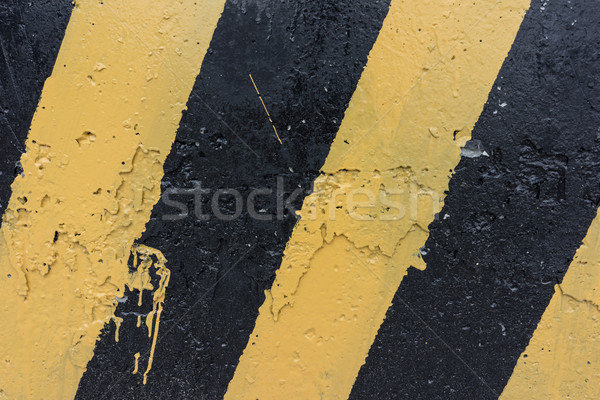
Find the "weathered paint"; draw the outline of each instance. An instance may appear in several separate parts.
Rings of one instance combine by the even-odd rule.
[[[555,285],[555,293],[526,349],[522,354],[500,398],[501,400],[524,399],[598,399],[600,395],[600,354],[598,350],[600,343],[600,216],[596,216],[582,245],[578,250],[561,284]]]
[[[0,158],[0,214],[4,213],[11,194],[10,187],[16,175],[21,172],[19,161],[21,155],[25,148],[25,140],[46,78],[51,74],[72,8],[72,0],[52,0],[29,2],[18,0],[5,0],[0,3],[0,109],[0,147],[2,156]]]
[[[295,228],[273,286],[267,293],[253,332],[227,391],[226,399],[275,398],[346,398],[399,284],[409,266],[424,268],[419,251],[428,235],[427,227],[440,207],[448,182],[448,176],[460,158],[460,153],[482,108],[490,88],[514,38],[528,4],[524,1],[499,1],[492,6],[481,3],[448,6],[446,2],[409,2],[393,1],[387,17],[322,171],[314,185],[314,193],[305,199],[299,223]]]
[[[528,354],[518,366],[513,381],[524,383],[520,372],[532,369],[530,349],[523,352],[555,290],[596,213],[600,197],[600,141],[598,137],[600,74],[597,49],[599,5],[597,1],[535,0],[472,135],[491,157],[463,158],[455,171],[440,219],[429,226],[430,236],[422,253],[428,269],[408,271],[356,381],[350,398],[498,398],[521,354]],[[217,187],[263,187],[284,174],[286,188],[312,184],[349,99],[384,10],[387,3],[344,0],[335,2],[230,0],[228,19],[219,23],[221,34],[203,63],[204,75],[200,77],[181,126],[162,187],[190,187],[193,179]],[[77,393],[80,399],[102,398],[221,398],[251,329],[266,286],[270,286],[294,220],[259,222],[245,218],[227,223],[212,221],[163,225],[160,215],[173,213],[157,206],[142,241],[164,252],[174,273],[168,290],[154,362],[147,385],[141,385],[152,353],[156,322],[152,312],[140,314],[136,302],[143,291],[145,309],[160,305],[143,285],[126,286],[122,299],[112,323],[104,325],[104,333]],[[70,1],[27,2],[8,0],[0,4],[0,185],[0,208],[3,212],[13,177],[21,172],[16,162],[44,79],[48,76],[70,9]],[[573,380],[579,378],[563,368],[552,373],[547,363],[526,378],[547,394],[546,382],[551,380],[557,397],[596,398],[594,376],[582,385]],[[589,344],[579,355],[591,364],[576,370],[584,381],[594,364],[595,346],[579,336],[591,328],[582,305],[566,305],[564,297],[555,315],[563,323],[568,309],[577,327],[560,333]],[[259,102],[263,99],[282,134],[278,142]],[[548,309],[535,336],[543,335],[552,309]],[[225,122],[252,147],[252,152],[227,129]],[[257,78],[260,99],[249,79],[249,71]],[[559,365],[572,366],[573,360],[565,357]],[[265,197],[258,208],[275,204]],[[531,394],[524,384],[522,398]]]
[[[425,246],[426,271],[409,270],[402,282],[352,390],[351,399],[377,398],[496,399],[501,393],[554,293],[554,285],[560,282],[596,214],[600,198],[600,135],[600,59],[598,55],[600,4],[594,0],[572,1],[561,0],[553,2],[534,1],[526,15],[472,134],[484,147],[491,157],[462,158],[450,182],[449,191],[439,218],[429,226],[430,235]]]
[[[3,218],[0,252],[2,291],[0,351],[5,361],[0,364],[0,394],[8,398],[73,398],[80,378],[90,358],[101,329],[112,317],[118,296],[122,294],[129,279],[127,263],[134,240],[140,236],[159,196],[164,160],[170,150],[180,118],[223,6],[223,1],[201,1],[155,2],[151,8],[143,1],[76,1],[52,75],[45,84],[21,161],[23,172],[13,183],[11,199]],[[162,299],[156,298],[156,333]]]
[[[164,166],[163,192],[178,188],[191,189],[197,181],[211,193],[203,196],[199,210],[191,194],[172,195],[172,199],[187,203],[188,216],[175,221],[164,218],[180,211],[160,200],[139,242],[162,251],[173,274],[166,295],[155,359],[147,384],[142,386],[141,374],[131,375],[133,354],[140,351],[140,368],[145,367],[150,344],[144,329],[136,329],[136,312],[146,313],[149,307],[138,308],[135,302],[119,303],[115,314],[123,319],[120,342],[114,343],[115,324],[108,324],[80,383],[77,399],[95,398],[98,387],[107,388],[106,398],[152,399],[157,398],[222,398],[251,332],[266,289],[270,288],[296,220],[295,214],[289,208],[300,209],[302,201],[322,166],[388,10],[388,1],[340,0],[325,3],[308,0],[259,1],[233,0],[227,2],[183,116],[173,148]],[[214,217],[210,197],[220,188],[234,188],[246,200],[253,189],[272,189],[271,195],[260,194],[253,208],[268,220],[257,220],[249,211],[247,201],[239,218],[227,221]],[[278,141],[250,79],[250,72],[283,141]],[[222,197],[221,209],[224,214],[236,212],[228,197]],[[207,215],[201,219],[194,216],[198,210]],[[277,215],[278,208],[283,205],[283,214]]]

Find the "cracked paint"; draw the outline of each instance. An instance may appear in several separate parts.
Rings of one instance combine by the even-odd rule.
[[[461,147],[465,145],[500,67],[513,41],[528,5],[527,1],[499,1],[491,10],[487,4],[448,4],[442,1],[409,2],[393,1],[369,60],[312,194],[305,198],[298,223],[286,248],[281,267],[261,309],[253,332],[227,391],[225,399],[314,398],[333,399],[346,398],[396,291],[409,266],[424,268],[419,251],[428,236],[427,227],[441,207],[450,174],[460,158]]]
[[[73,398],[102,328],[112,319],[118,298],[123,295],[126,284],[141,290],[129,280],[128,260],[135,239],[140,236],[159,197],[164,161],[170,150],[180,118],[223,6],[223,2],[193,1],[157,2],[150,9],[144,1],[76,1],[52,75],[45,84],[21,161],[23,172],[13,183],[11,199],[4,215],[0,239],[0,255],[2,291],[0,350],[5,360],[0,365],[0,393],[9,398]],[[154,294],[154,347],[168,274],[159,268],[162,285]],[[151,367],[150,360],[144,379]]]

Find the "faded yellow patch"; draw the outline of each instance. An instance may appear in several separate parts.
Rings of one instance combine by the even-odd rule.
[[[460,158],[460,148],[468,139],[502,63],[514,39],[528,5],[526,0],[501,0],[497,2],[454,3],[443,0],[417,1],[394,0],[321,173],[314,183],[314,193],[305,199],[299,221],[287,246],[282,264],[261,308],[255,327],[226,394],[225,399],[346,399],[396,290],[409,266],[424,268],[419,251],[428,236],[428,226],[441,208],[450,175]]]
[[[140,236],[159,197],[164,161],[170,150],[181,116],[224,4],[224,0],[155,0],[150,7],[148,2],[139,0],[85,0],[76,2],[52,75],[46,82],[29,134],[26,153],[22,156],[23,174],[14,180],[10,202],[4,215],[0,237],[1,292],[0,321],[0,393],[11,399],[73,399],[81,376],[92,355],[100,330],[113,316],[117,296],[122,296],[129,279],[127,263],[134,240]],[[162,301],[155,292],[156,333]]]
[[[527,398],[532,400],[545,399],[600,399],[600,216],[597,216],[590,227],[582,245],[578,250],[561,284],[555,286],[555,293],[527,347],[519,359],[511,377],[500,398],[506,400]]]

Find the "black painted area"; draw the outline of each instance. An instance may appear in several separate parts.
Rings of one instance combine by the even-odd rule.
[[[302,190],[292,203],[297,210],[325,159],[388,9],[390,1],[337,0],[325,1],[228,1],[182,119],[175,143],[165,165],[164,192],[174,188],[192,188],[195,180],[211,190],[201,203],[210,218],[206,221],[195,217],[193,196],[182,194],[171,197],[187,202],[191,215],[181,221],[163,221],[164,217],[177,211],[163,202],[156,206],[141,242],[163,251],[173,275],[167,293],[154,364],[146,386],[141,385],[141,375],[131,375],[135,352],[141,352],[140,371],[145,371],[150,343],[143,328],[135,328],[135,312],[137,295],[129,293],[130,300],[118,307],[117,314],[124,317],[119,344],[114,341],[114,323],[107,327],[79,387],[77,399],[129,399],[188,398],[217,399],[223,396],[251,332],[266,290],[270,287],[296,220],[292,212],[286,209],[282,216],[271,221],[261,221],[251,218],[246,208],[248,196],[253,189],[271,188],[275,193],[257,197],[256,209],[271,215],[277,214],[277,177],[281,177],[288,196],[296,187]],[[211,211],[210,198],[219,187],[239,190],[244,202],[242,215],[232,221],[218,220]],[[253,76],[284,142],[279,144],[250,80],[249,73]],[[224,195],[219,209],[225,213],[235,213],[235,201]],[[138,311],[148,313],[149,305]]]
[[[34,1],[12,0],[3,0],[0,4],[0,150],[3,154],[0,158],[0,215],[3,214],[11,195],[10,187],[16,175],[21,172],[19,160],[25,146],[25,142],[33,115],[35,111],[45,80],[51,73],[70,15],[72,7],[72,0],[38,0]]]
[[[430,226],[430,237],[425,247],[427,268],[423,273],[412,268],[402,283],[352,391],[351,399],[492,399],[498,397],[510,376],[519,356],[526,346],[554,292],[554,284],[560,282],[596,213],[600,198],[600,3],[588,0],[573,3],[564,0],[547,2],[534,1],[508,57],[504,64],[473,134],[474,138],[481,140],[491,156],[461,160],[451,181],[448,197],[439,219]],[[406,305],[424,320],[419,321]],[[487,382],[487,388],[475,375]]]

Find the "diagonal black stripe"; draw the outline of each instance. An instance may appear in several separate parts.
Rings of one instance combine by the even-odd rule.
[[[445,207],[430,228],[430,237],[424,250],[427,269],[423,272],[412,269],[402,283],[352,391],[351,399],[493,399],[501,392],[553,294],[555,283],[560,282],[596,213],[600,200],[600,61],[598,50],[600,35],[600,3],[588,0],[576,3],[564,0],[548,2],[533,1],[511,51],[501,70],[472,136],[481,141],[492,156],[462,159],[451,182]],[[438,338],[446,342],[472,369],[467,368]],[[472,371],[484,380],[494,391],[484,385]]]
[[[210,211],[210,197],[218,188],[234,188],[240,192],[246,206],[249,193],[255,188],[272,188],[273,194],[257,196],[255,209],[277,215],[277,178],[281,176],[287,195],[298,187],[302,190],[292,203],[298,209],[325,159],[389,6],[389,1],[338,0],[332,1],[251,1],[232,0],[227,2],[182,120],[172,152],[166,161],[163,191],[175,188],[192,188],[195,180],[211,190],[202,203],[204,211],[212,216],[206,221],[190,216],[180,221],[163,221],[163,217],[177,211],[163,202],[156,206],[142,242],[165,253],[172,274],[161,324],[161,333],[153,366],[146,386],[141,386],[141,377],[131,375],[135,352],[141,352],[140,371],[145,371],[149,342],[145,329],[135,328],[136,316],[126,312],[137,311],[135,294],[129,294],[133,300],[119,306],[117,314],[124,317],[118,345],[114,341],[114,324],[108,327],[80,384],[77,399],[93,399],[110,387],[106,399],[190,398],[213,399],[222,398],[251,332],[266,290],[270,287],[296,220],[291,211],[283,209],[282,217],[267,221],[253,220],[245,207],[240,217],[229,222],[217,219]],[[283,143],[279,143],[248,74],[254,78]],[[224,197],[220,208],[225,212],[236,211],[232,197]],[[172,198],[186,201],[193,214],[193,196],[182,194]],[[255,244],[256,248],[230,270],[232,265]],[[197,307],[187,311],[200,298]]]
[[[72,7],[72,0],[55,0],[33,1],[7,0],[0,3],[0,150],[3,154],[0,158],[0,215],[3,214],[11,194],[10,186],[17,174],[21,172],[19,160],[25,146],[25,142],[31,121],[46,78],[50,75],[69,19]]]

